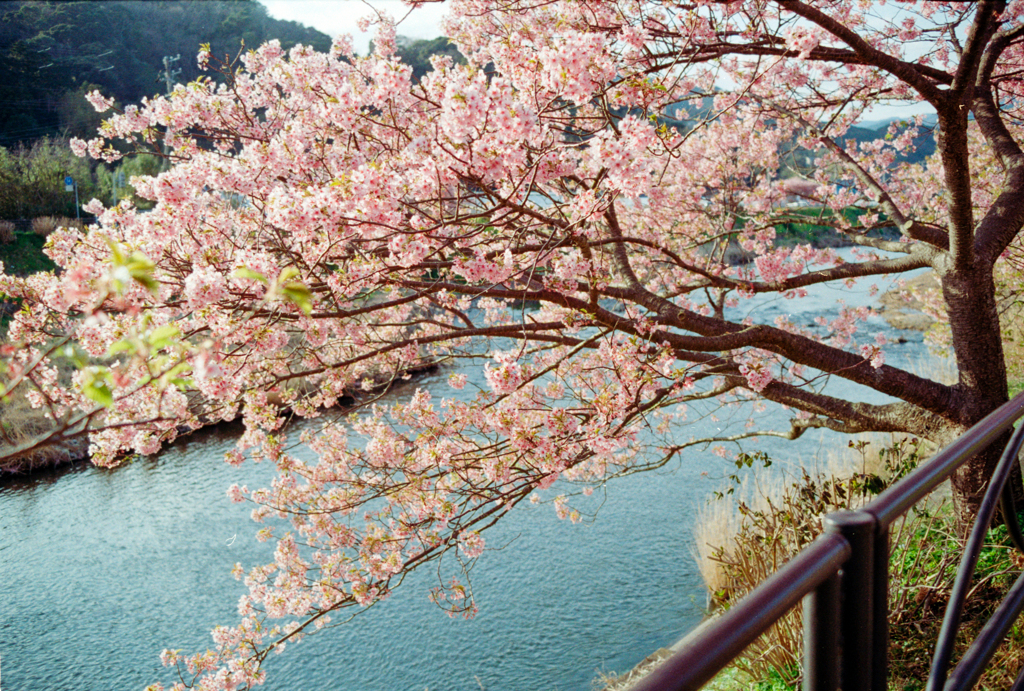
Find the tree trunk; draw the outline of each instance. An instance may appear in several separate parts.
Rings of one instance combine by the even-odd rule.
[[[961,430],[966,430],[1008,400],[1008,389],[994,285],[991,268],[974,268],[967,271],[951,271],[941,276],[942,288],[948,311],[952,340],[959,376],[951,409]],[[959,532],[963,535],[969,531],[979,508],[989,481],[1006,443],[1006,439],[994,444],[956,471],[952,479],[953,498]],[[1009,480],[1018,500],[1024,493],[1019,466]]]
[[[958,533],[963,540],[969,534],[991,477],[1006,443],[1010,439],[1008,434],[1002,437],[988,449],[980,453],[971,461],[960,468],[952,477],[952,492]],[[1020,465],[1016,463],[1007,482],[1013,490],[1015,507],[1021,507],[1021,496],[1024,490]],[[1001,514],[997,511],[995,523],[1002,522]]]

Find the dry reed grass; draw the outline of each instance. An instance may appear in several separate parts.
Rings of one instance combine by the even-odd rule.
[[[0,244],[10,244],[14,242],[16,238],[15,235],[16,227],[14,223],[10,221],[2,220],[0,223]]]
[[[597,676],[593,681],[591,687],[597,691],[628,691],[633,685],[652,671],[672,653],[668,649],[662,648],[647,657],[627,672],[620,674],[613,672],[598,672]]]
[[[44,410],[32,408],[23,392],[15,390],[6,401],[0,402],[0,459],[0,472],[26,473],[44,467],[50,467],[75,460],[83,456],[88,442],[83,438],[62,439],[55,443],[42,445],[25,452],[12,454],[13,450],[31,440],[40,438],[55,430],[59,426]]]
[[[773,472],[751,473],[725,492],[720,492],[699,514],[695,530],[695,549],[699,568],[708,589],[709,603],[714,610],[726,609],[813,541],[820,532],[822,516],[834,511],[857,508],[890,483],[916,466],[919,456],[917,441],[875,437],[854,442],[840,454],[830,453],[813,469],[800,468],[796,474],[772,467]],[[799,680],[802,643],[802,620],[798,608],[787,615],[747,650],[736,666],[754,679],[765,679],[774,673],[787,685]],[[894,534],[917,530],[901,523],[894,527]]]
[[[46,408],[33,408],[26,397],[27,393],[34,390],[30,383],[24,382],[0,400],[0,473],[27,473],[40,468],[50,467],[82,459],[87,457],[88,441],[84,434],[77,434],[60,420],[55,420]],[[74,361],[60,353],[55,353],[51,361],[57,372],[56,386],[69,387],[78,368]],[[51,441],[44,442],[24,452],[12,453],[19,447],[32,440],[40,439],[57,430],[61,432]]]
[[[31,228],[34,234],[44,237],[47,237],[59,227],[76,228],[81,230],[85,227],[80,220],[57,216],[41,216],[33,219],[31,223]]]
[[[699,510],[695,528],[695,555],[702,577],[710,592],[716,592],[726,586],[721,563],[712,558],[714,551],[721,548],[729,549],[744,522],[742,506],[753,512],[764,512],[770,510],[791,490],[794,478],[777,464],[771,467],[774,472],[751,473],[745,476],[738,485],[719,493],[717,500],[709,502]],[[823,455],[809,460],[797,458],[797,467],[809,477],[828,478],[842,482],[857,476],[877,476],[887,483],[892,480],[892,471],[886,468],[886,451],[892,447],[894,437],[878,434],[862,436],[845,448],[830,449]],[[957,371],[953,359],[933,357],[912,363],[908,369],[917,375],[927,377],[944,384],[954,384],[957,380]],[[936,450],[927,441],[920,440],[921,453],[928,456]],[[852,499],[863,503],[864,497]]]
[[[1003,333],[1004,356],[1007,364],[1007,376],[1010,383],[1011,395],[1024,389],[1024,301],[1018,300],[1005,304],[1001,316],[1001,322]]]
[[[699,569],[705,584],[712,594],[727,589],[730,581],[720,560],[715,558],[715,554],[724,549],[727,553],[735,549],[735,539],[747,521],[745,515],[750,512],[761,513],[773,510],[802,478],[793,478],[792,472],[775,465],[768,472],[749,473],[737,483],[721,492],[699,509],[694,531],[695,544],[694,549]],[[877,476],[887,480],[881,454],[892,441],[883,435],[867,436],[852,446],[841,449],[840,453],[830,449],[823,458],[798,463],[800,474],[810,478],[828,478],[834,481],[845,482],[856,476]],[[847,508],[854,508],[853,503],[863,503],[863,497],[854,496]]]

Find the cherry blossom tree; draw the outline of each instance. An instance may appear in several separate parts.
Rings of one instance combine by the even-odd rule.
[[[899,431],[946,444],[1008,398],[994,275],[1024,226],[1024,168],[1020,104],[1024,3],[862,2],[854,0],[717,2],[452,0],[446,31],[470,62],[434,58],[434,70],[416,84],[395,55],[395,26],[379,17],[373,55],[357,57],[343,37],[327,55],[270,43],[215,68],[224,80],[202,79],[109,117],[96,140],[75,143],[76,152],[114,161],[127,151],[167,153],[173,165],[156,177],[132,181],[139,195],[157,202],[152,212],[93,204],[97,226],[55,234],[48,248],[60,274],[0,279],[2,290],[25,301],[11,332],[25,346],[10,356],[11,366],[36,373],[54,413],[105,408],[90,441],[94,462],[113,465],[126,453],[152,453],[186,429],[241,414],[247,429],[227,461],[270,459],[280,471],[270,489],[231,488],[234,500],[253,502],[261,536],[278,541],[274,563],[236,572],[248,585],[237,623],[214,631],[215,649],[192,657],[166,652],[188,686],[232,688],[260,683],[265,655],[327,623],[337,611],[380,601],[418,565],[440,561],[449,570],[430,596],[449,612],[470,614],[477,608],[463,570],[485,551],[486,529],[521,502],[546,495],[561,517],[573,519],[592,488],[616,476],[660,466],[691,448],[824,428],[846,433]],[[868,309],[848,309],[811,327],[780,318],[766,324],[747,305],[764,293],[798,301],[812,285],[934,269],[943,289],[934,309],[945,318],[960,379],[950,386],[886,363],[886,339],[864,329]],[[301,461],[293,451],[281,411],[315,419],[349,393],[392,380],[424,362],[463,364],[451,377],[452,397],[435,398],[421,389],[401,405],[368,405],[347,424],[325,419],[300,436],[317,461]],[[686,425],[687,406],[755,401],[786,406],[790,427],[658,444],[657,432]],[[874,106],[927,104],[937,113],[937,154],[923,165],[908,162],[924,121],[910,118],[877,141],[859,144],[846,134]],[[776,225],[807,220],[783,203],[794,192],[821,210],[817,219],[859,249],[853,262],[831,250],[776,242]],[[101,363],[81,372],[72,390],[49,392],[47,345],[60,334]],[[973,513],[995,459],[983,454],[954,477],[954,498],[964,521]],[[888,396],[888,404],[850,400],[831,392],[840,379]],[[473,367],[487,384],[476,393],[463,388]],[[98,111],[111,104],[93,93]]]

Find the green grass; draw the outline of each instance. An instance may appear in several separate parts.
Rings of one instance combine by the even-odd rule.
[[[899,551],[891,566],[891,598],[905,591],[912,597],[903,599],[891,613],[888,688],[892,691],[924,691],[934,649],[959,556],[960,546],[954,535],[955,530],[953,514],[948,505],[915,526],[909,550]],[[953,658],[955,664],[1005,595],[1024,563],[1024,558],[1011,548],[1005,527],[999,526],[991,531],[979,558],[974,583],[978,587],[967,602]],[[1009,688],[1024,659],[1024,627],[1017,625],[1009,632],[976,688],[986,691]],[[785,681],[796,676],[792,669],[785,675],[770,669],[765,678],[757,679],[735,667],[728,667],[706,687],[714,691],[795,691],[797,686]],[[936,575],[945,568],[942,586],[932,589]]]
[[[755,680],[746,672],[734,667],[726,667],[717,676],[705,685],[704,691],[794,691],[794,687],[786,682],[782,675],[773,669],[769,674],[767,679]]]
[[[925,503],[911,511],[905,521],[893,525],[889,575],[890,615],[890,651],[889,690],[923,691],[954,577],[962,554],[962,545],[957,536],[955,514],[949,501]],[[954,652],[954,661],[960,658],[1007,593],[1024,565],[1024,557],[1013,549],[1006,527],[1001,525],[990,530],[977,562],[972,592],[967,601]],[[769,661],[763,651],[792,645],[792,659],[799,660],[799,637],[788,639],[777,634],[749,652],[754,656],[736,660],[707,687],[716,691],[796,691],[800,671],[796,666],[772,667],[777,661]],[[1024,625],[1012,629],[976,687],[984,691],[1009,688],[1024,660]],[[822,488],[806,481],[766,509],[755,509],[750,516],[799,521],[824,513],[816,496]],[[748,526],[747,533],[757,539],[738,542],[743,551],[742,568],[761,560],[760,545],[774,557],[766,545],[778,545],[777,533],[765,528],[767,521]],[[916,448],[910,453],[895,446],[886,462],[888,482],[894,482],[917,464]]]
[[[802,217],[807,220],[803,222],[795,221],[775,224],[776,232],[776,241],[781,245],[810,243],[815,246],[826,245],[842,239],[841,235],[827,223],[834,222],[838,214],[829,209],[803,207],[786,210],[786,214],[792,217]],[[861,217],[870,211],[856,207],[848,207],[842,211],[841,215],[846,223],[856,224]],[[868,235],[873,237],[884,233],[886,231],[872,231]]]
[[[951,568],[945,588],[927,591],[923,587],[890,624],[890,673],[889,688],[910,691],[924,690],[934,645],[939,633],[953,575]],[[953,656],[954,663],[962,655],[1009,589],[1024,563],[1024,558],[1012,548],[1005,526],[998,526],[990,531],[979,558],[972,583],[975,590],[967,601]],[[908,572],[904,575],[906,587],[927,583],[927,576],[933,576],[937,564],[943,561],[954,568],[959,559],[959,542],[953,537],[954,523],[951,509],[932,516],[932,527],[939,530],[926,535],[917,534],[907,555],[909,560],[921,555],[920,563],[926,574]],[[1009,688],[1023,660],[1024,650],[1024,633],[1019,626],[1011,630],[991,662],[976,688],[989,690]]]
[[[861,217],[875,211],[858,207],[847,207],[840,214],[828,208],[816,207],[800,207],[783,210],[778,216],[792,220],[775,222],[776,244],[782,246],[790,246],[798,244],[810,244],[817,247],[831,247],[849,244],[849,240],[835,229],[832,225],[840,225],[840,215],[844,224],[857,225]],[[873,230],[866,234],[870,237],[895,237],[895,228],[879,230]],[[735,232],[742,231],[749,219],[739,214],[736,218]],[[882,214],[881,219],[886,220]]]
[[[17,232],[14,243],[0,245],[0,260],[3,264],[5,272],[11,275],[25,276],[42,271],[53,271],[57,266],[42,252],[46,239],[31,232]]]

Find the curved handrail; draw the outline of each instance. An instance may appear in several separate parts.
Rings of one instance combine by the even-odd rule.
[[[996,441],[1013,426],[1016,421],[1024,415],[1024,391],[1007,403],[995,410],[950,444],[866,505],[864,509],[874,515],[882,525],[886,528],[953,474],[958,467]]]
[[[994,516],[996,508],[1004,494],[1003,490],[1006,484],[1024,441],[1024,424],[1020,424],[1004,451],[989,482],[962,557],[946,609],[941,630],[937,642],[927,687],[927,691],[941,691],[946,683],[949,665],[966,598],[980,553]],[[1015,512],[1011,511],[1007,517],[1012,517],[1015,524]]]
[[[838,572],[851,553],[850,546],[841,535],[823,534],[747,595],[734,607],[726,611],[702,630],[700,636],[683,644],[682,648],[630,689],[630,691],[682,691],[699,688],[792,608],[807,594]]]
[[[821,536],[730,609],[683,641],[674,654],[633,686],[630,691],[693,691],[708,681],[803,597],[818,621],[809,627],[805,618],[805,651],[818,648],[834,658],[828,663],[816,651],[804,660],[812,662],[803,688],[835,690],[838,685],[884,691],[886,684],[888,531],[891,524],[953,474],[962,465],[1005,435],[1024,414],[1024,391],[988,416],[854,514],[851,521],[869,526],[871,538],[852,538],[853,533],[831,532]],[[1024,537],[1016,520],[1010,492],[1004,489],[1015,459],[1024,445],[1024,424],[1020,425],[1005,449],[990,482],[962,564],[950,606],[936,652],[936,664],[941,682],[932,682],[928,689],[969,688],[999,641],[1024,607],[1024,576],[1017,582],[947,681],[950,648],[982,540],[994,514],[996,503],[1000,501],[1013,544],[1024,553]],[[839,670],[835,637],[822,632],[837,621],[847,646],[853,646],[854,654],[842,655],[841,682],[835,672]],[[1024,670],[1013,687],[1015,691],[1024,691]],[[837,620],[842,600],[844,614]]]

